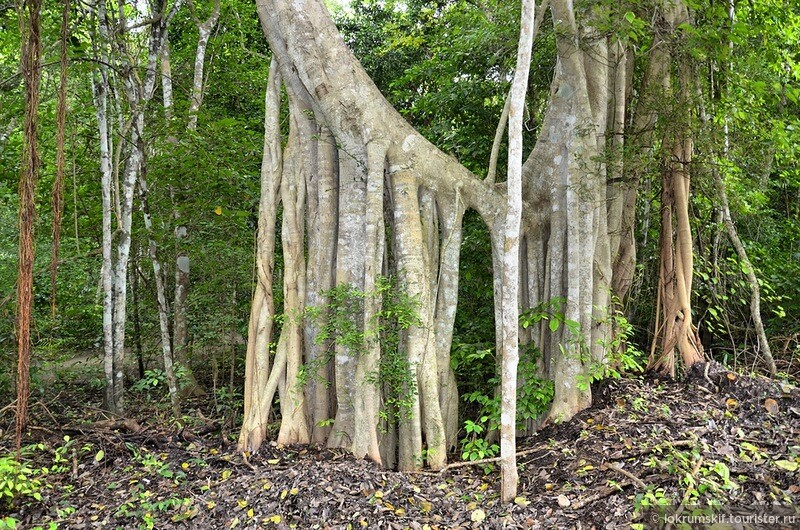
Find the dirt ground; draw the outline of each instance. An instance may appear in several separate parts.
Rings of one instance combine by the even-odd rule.
[[[279,448],[271,444],[252,456],[238,454],[224,425],[210,420],[214,410],[207,398],[186,411],[197,419],[192,425],[170,428],[165,404],[131,403],[130,418],[102,419],[100,389],[78,383],[50,385],[43,394],[34,395],[26,461],[31,469],[48,468],[48,475],[39,475],[41,500],[23,496],[10,504],[0,497],[0,518],[11,516],[24,528],[88,529],[93,528],[328,528],[453,529],[479,528],[604,529],[627,528],[712,528],[696,521],[717,522],[716,528],[800,528],[800,390],[790,385],[733,374],[714,364],[695,370],[685,381],[676,383],[643,378],[615,380],[595,389],[595,405],[567,423],[549,427],[519,443],[520,495],[512,505],[499,504],[499,469],[489,464],[451,467],[441,472],[396,473],[338,451],[312,447]],[[9,407],[0,412],[0,457],[13,451],[13,414]],[[720,519],[689,519],[715,515],[744,516],[745,525],[719,525]],[[648,507],[663,504],[663,512]]]

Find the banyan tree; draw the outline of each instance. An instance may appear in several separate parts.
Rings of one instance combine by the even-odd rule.
[[[241,451],[256,450],[265,440],[276,396],[280,403],[279,444],[324,443],[402,470],[443,467],[457,437],[459,395],[449,359],[457,304],[463,217],[468,208],[476,211],[491,233],[496,323],[502,323],[502,261],[507,200],[506,183],[479,177],[420,135],[385,99],[343,41],[321,0],[257,0],[259,17],[273,54],[267,91],[257,251],[257,282],[249,325],[245,391],[245,415],[239,441]],[[607,3],[554,0],[536,10],[551,15],[557,42],[557,60],[549,98],[536,142],[523,166],[521,239],[519,255],[519,308],[561,299],[564,320],[576,324],[553,329],[544,322],[521,331],[520,340],[536,343],[541,377],[554,381],[555,396],[548,413],[536,422],[565,421],[591,404],[591,388],[584,383],[592,370],[604,363],[612,329],[607,318],[613,294],[624,299],[630,286],[635,262],[633,215],[640,164],[625,168],[622,152],[630,127],[647,133],[634,135],[642,152],[652,148],[656,106],[647,104],[662,93],[671,67],[670,49],[681,11],[672,1],[651,8],[663,44],[636,58],[621,36],[601,27],[613,10]],[[397,341],[384,341],[387,299],[386,276],[395,278],[394,290],[414,307],[413,316],[396,327]],[[380,377],[382,367],[389,363],[404,376],[390,385]],[[278,240],[282,246],[282,285],[276,285],[275,258]],[[633,59],[645,65],[633,98]],[[289,111],[288,134],[281,134],[281,105]],[[277,316],[274,288],[282,288],[283,312]],[[348,333],[330,333],[332,319]],[[400,402],[395,414],[383,413],[390,404]],[[498,352],[502,350],[502,329],[497,329]]]

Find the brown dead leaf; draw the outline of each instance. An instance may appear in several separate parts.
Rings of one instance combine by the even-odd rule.
[[[764,407],[768,413],[773,415],[778,413],[779,409],[777,401],[771,398],[767,398],[764,402]]]

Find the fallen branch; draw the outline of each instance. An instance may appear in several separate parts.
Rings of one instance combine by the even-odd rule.
[[[647,489],[648,485],[642,480],[638,477],[632,473],[612,463],[601,463],[601,469],[610,469],[630,479],[631,480],[642,489]]]
[[[627,487],[631,486],[632,482],[623,482],[614,487],[608,487],[599,493],[595,494],[577,502],[571,504],[570,509],[577,510],[582,508],[597,501],[612,495],[615,493],[620,493]]]

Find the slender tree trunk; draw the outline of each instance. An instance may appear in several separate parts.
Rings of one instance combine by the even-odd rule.
[[[751,291],[750,306],[751,317],[755,326],[760,352],[763,357],[772,376],[776,376],[777,368],[767,338],[761,316],[760,303],[760,290],[754,268],[748,257],[746,250],[739,236],[731,216],[724,180],[716,168],[712,168],[712,173],[721,205],[722,217],[730,239],[745,270]]]
[[[304,252],[305,248],[305,220],[304,209],[306,190],[306,174],[313,172],[310,162],[313,158],[310,152],[313,132],[309,135],[309,110],[287,86],[290,112],[290,129],[286,149],[281,187],[281,200],[283,205],[282,226],[282,236],[284,267],[284,319],[281,337],[286,337],[286,394],[281,400],[282,421],[278,437],[278,444],[309,443],[310,437],[304,401],[304,391],[299,385],[298,377],[303,360],[303,324],[305,316],[305,300],[306,268]]]
[[[326,441],[330,433],[328,422],[332,414],[332,398],[329,383],[333,377],[332,364],[329,359],[334,344],[330,338],[321,342],[319,338],[320,330],[326,326],[328,316],[325,310],[328,303],[327,292],[334,287],[335,273],[338,206],[337,197],[338,179],[335,141],[326,126],[320,126],[317,147],[317,175],[310,178],[308,194],[308,228],[309,232],[306,307],[320,309],[318,319],[307,319],[305,329],[305,349],[307,365],[315,369],[307,384],[307,403],[309,404],[312,442],[320,444]]]
[[[133,309],[133,327],[134,336],[133,336],[136,354],[138,370],[138,374],[140,379],[144,378],[145,373],[144,357],[141,336],[141,323],[139,307],[139,280],[140,274],[139,265],[140,253],[135,249],[133,253],[134,257],[131,281],[131,289]]]
[[[148,252],[153,268],[154,278],[156,286],[157,304],[161,336],[164,370],[168,386],[173,413],[176,419],[181,419],[180,401],[175,373],[173,365],[173,353],[169,327],[169,307],[167,302],[163,275],[160,261],[157,254],[157,245],[153,235],[152,221],[148,201],[148,188],[145,176],[142,174],[139,179],[140,198],[145,228],[148,234]],[[131,274],[136,275],[135,269]]]
[[[128,48],[125,31],[112,33],[108,26],[105,0],[99,0],[97,6],[98,27],[104,51],[107,43],[111,42],[115,48],[116,69],[123,74],[122,82],[130,113],[123,135],[128,140],[119,148],[118,157],[124,148],[125,158],[121,183],[111,177],[120,169],[119,159],[112,168],[108,159],[104,160],[103,151],[111,152],[110,135],[101,133],[101,167],[108,162],[109,182],[116,183],[117,218],[116,237],[116,256],[109,256],[108,261],[104,258],[104,267],[109,266],[110,284],[110,338],[106,336],[104,365],[107,379],[106,407],[113,413],[123,412],[125,340],[128,270],[130,255],[132,220],[134,193],[138,177],[144,163],[144,146],[145,110],[154,93],[157,74],[157,66],[162,50],[167,24],[182,2],[178,1],[168,15],[162,0],[154,0],[150,6],[153,17],[147,42],[148,48],[144,79],[140,78],[137,69],[128,62],[133,56]],[[107,94],[112,88],[109,78],[110,69],[104,65],[110,64],[107,52],[102,51],[101,82],[100,92],[95,99],[98,107],[98,121],[107,120]],[[111,243],[110,210],[107,226],[104,218],[104,253],[107,237],[109,248]],[[125,14],[122,10],[117,13],[116,25],[121,28],[126,26]],[[121,122],[121,107],[117,107]],[[104,140],[109,145],[103,146]]]
[[[56,141],[57,156],[56,161],[56,177],[53,185],[52,196],[53,224],[52,237],[53,241],[50,267],[51,285],[50,303],[52,316],[56,316],[56,292],[61,228],[64,206],[64,175],[66,163],[65,144],[67,105],[67,70],[68,66],[67,49],[67,43],[70,5],[69,0],[65,0],[62,10],[62,15],[60,45],[60,82],[59,86],[56,119],[57,134]]]
[[[176,221],[175,238],[177,253],[175,268],[173,342],[176,360],[186,373],[185,392],[203,396],[204,392],[189,368],[188,357],[188,313],[186,305],[190,283],[190,258],[188,252],[182,248],[183,242],[187,235],[187,227],[180,222],[180,209],[175,206],[174,217]],[[197,128],[199,110],[202,103],[204,91],[204,69],[206,52],[210,36],[219,19],[220,9],[220,0],[215,0],[212,12],[208,19],[202,23],[198,20],[195,21],[198,29],[198,41],[195,54],[194,71],[187,129],[194,132]],[[193,11],[193,2],[188,3]],[[164,56],[168,64],[168,54]]]
[[[23,434],[27,427],[31,347],[31,314],[33,306],[33,270],[35,255],[34,239],[35,205],[35,186],[39,175],[40,161],[38,149],[38,118],[39,88],[41,76],[41,55],[42,51],[40,13],[42,5],[40,0],[26,0],[20,11],[21,55],[21,70],[24,78],[25,110],[21,167],[19,186],[19,209],[18,218],[19,236],[17,292],[17,320],[16,325],[18,360],[16,388],[17,392],[16,413],[16,447],[19,454]]]
[[[103,325],[104,347],[104,371],[106,383],[106,390],[104,400],[106,409],[115,412],[114,389],[114,342],[113,329],[114,313],[113,290],[112,233],[111,223],[113,211],[112,200],[112,174],[109,137],[110,136],[107,112],[108,92],[108,77],[104,67],[99,67],[99,73],[92,82],[99,136],[102,208],[102,263],[101,274],[103,289]]]
[[[532,49],[535,0],[524,0],[522,5],[521,26],[516,65],[510,98],[509,113],[509,142],[506,215],[504,229],[504,241],[502,255],[502,323],[501,356],[502,360],[501,425],[501,502],[510,502],[516,497],[518,476],[516,464],[516,417],[517,367],[519,359],[519,319],[520,229],[522,213],[522,124]]]
[[[359,387],[356,397],[356,404],[354,414],[354,435],[352,447],[353,454],[359,458],[366,456],[381,464],[381,458],[377,435],[379,398],[378,381],[373,381],[379,370],[381,351],[378,320],[381,300],[377,294],[377,283],[382,270],[383,253],[385,241],[383,200],[386,147],[377,142],[367,145],[367,184],[366,191],[364,271],[364,291],[366,295],[364,302],[363,325],[365,341],[365,349],[358,358],[355,373],[356,383]]]
[[[275,362],[271,374],[269,359],[274,313],[273,278],[277,212],[280,199],[280,191],[283,164],[280,131],[281,79],[277,62],[273,57],[265,98],[265,124],[264,147],[261,169],[261,192],[256,251],[256,264],[257,280],[251,310],[248,333],[244,397],[244,418],[238,445],[240,451],[255,451],[266,438],[266,429],[272,397],[267,391],[267,383],[278,370],[283,370],[285,363]]]
[[[198,113],[202,102],[204,90],[204,69],[207,46],[212,32],[218,21],[220,13],[220,0],[215,0],[212,12],[206,21],[201,22],[195,17],[195,22],[198,29],[198,41],[196,49],[194,67],[194,72],[189,110],[189,118],[188,129],[194,131],[197,127]],[[190,0],[189,4],[194,16],[194,3]]]
[[[441,236],[437,282],[435,292],[435,329],[440,406],[445,427],[446,446],[449,451],[457,445],[459,425],[459,398],[457,384],[451,364],[451,351],[458,298],[460,256],[462,240],[462,224],[465,211],[458,189],[452,196],[442,195],[437,202],[440,215],[440,224]]]

